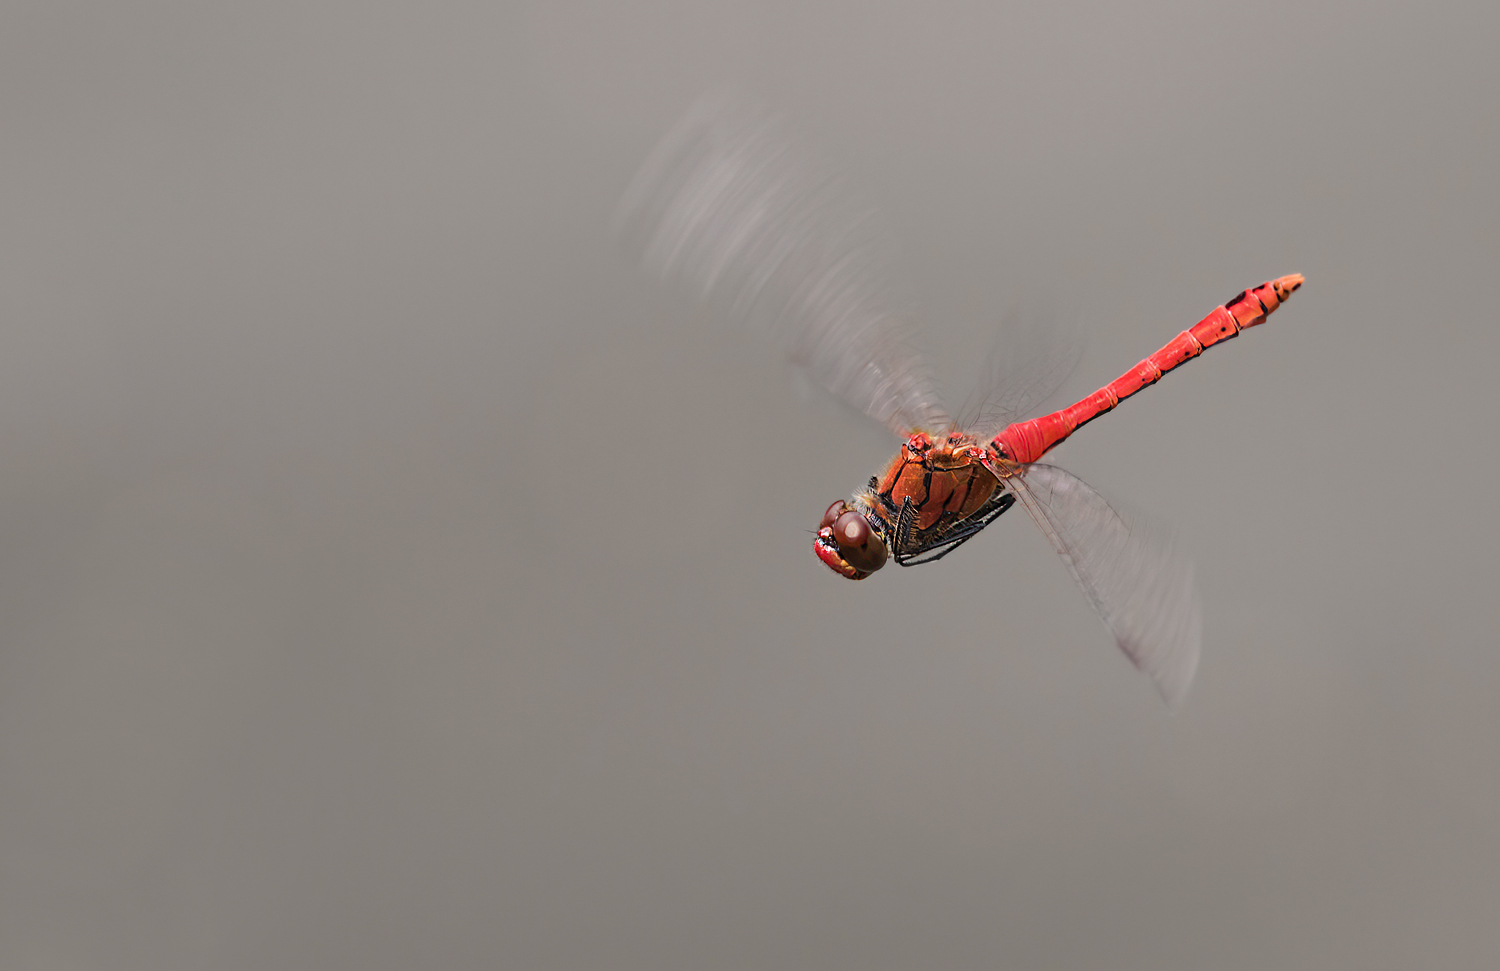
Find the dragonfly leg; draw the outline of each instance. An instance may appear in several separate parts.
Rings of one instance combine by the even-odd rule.
[[[902,506],[898,512],[893,530],[894,541],[892,545],[893,551],[899,551],[904,549],[909,539],[911,531],[917,516],[916,509],[911,497],[903,497]]]
[[[921,565],[935,562],[957,549],[991,523],[1014,504],[1015,497],[1007,491],[997,499],[994,507],[958,527],[932,546],[909,553],[899,554],[894,557],[897,563],[903,567]]]

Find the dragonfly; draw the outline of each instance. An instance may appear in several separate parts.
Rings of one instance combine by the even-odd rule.
[[[726,317],[759,326],[824,387],[895,432],[901,444],[891,461],[848,499],[838,499],[824,511],[812,542],[816,558],[842,577],[861,581],[892,561],[903,567],[930,564],[950,555],[1018,504],[1028,512],[1130,662],[1147,675],[1170,706],[1178,707],[1192,682],[1201,650],[1201,616],[1192,564],[1163,533],[1127,519],[1081,479],[1043,459],[1079,429],[1204,351],[1264,322],[1304,281],[1295,273],[1241,292],[1110,383],[1066,408],[1022,421],[1019,416],[1048,397],[1054,382],[1020,373],[991,395],[1005,405],[972,422],[957,421],[946,410],[908,303],[896,286],[895,251],[876,211],[859,202],[836,169],[799,151],[781,121],[763,109],[712,96],[697,103],[653,151],[624,195],[617,224],[622,237],[650,271],[723,308]]]

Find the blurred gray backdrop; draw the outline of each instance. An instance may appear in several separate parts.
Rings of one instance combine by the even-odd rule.
[[[19,0],[0,15],[0,968],[11,969],[810,968],[1411,969],[1500,963],[1500,611],[1496,599],[1496,273],[1500,257],[1500,9],[1491,3],[1123,4],[730,0],[226,4]],[[608,225],[620,193],[653,143],[704,89],[730,87],[778,107],[882,207],[897,230],[943,378],[961,389],[1015,307],[1053,307],[1077,318],[1089,344],[1067,391],[1090,392],[1245,286],[1301,271],[1309,284],[1264,327],[1184,369],[1070,442],[1066,464],[1116,501],[1170,522],[1197,558],[1205,608],[1205,658],[1186,708],[1174,717],[1116,651],[1040,535],[1017,513],[939,565],[847,584],[813,560],[809,532],[826,503],[858,486],[890,453],[886,433],[803,385],[770,348],[663,291],[621,256]]]

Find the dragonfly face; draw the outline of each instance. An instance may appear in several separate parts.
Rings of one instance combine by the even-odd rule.
[[[884,565],[889,555],[885,542],[864,514],[852,508],[843,500],[838,500],[829,506],[821,519],[814,543],[814,550],[819,559],[840,575],[856,580],[864,578]]]

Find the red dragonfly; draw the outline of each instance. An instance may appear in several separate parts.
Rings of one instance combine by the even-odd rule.
[[[852,202],[835,173],[795,154],[776,121],[761,111],[718,101],[701,101],[657,148],[625,195],[621,229],[648,267],[724,305],[731,316],[766,327],[794,360],[836,394],[886,425],[904,441],[892,462],[849,500],[836,500],[823,514],[812,546],[819,560],[846,578],[862,580],[891,560],[904,567],[934,562],[956,550],[1017,503],[1026,508],[1128,657],[1175,706],[1191,684],[1200,651],[1201,624],[1191,564],[1157,533],[1127,523],[1098,493],[1070,473],[1039,460],[1078,429],[1210,347],[1263,322],[1304,282],[1301,275],[1287,275],[1240,293],[1114,381],[1068,408],[1026,421],[991,420],[964,425],[948,416],[905,309],[893,293],[890,252],[869,211]],[[1013,397],[1006,414],[1013,417],[1050,391],[1041,380],[1036,388],[997,389]]]

